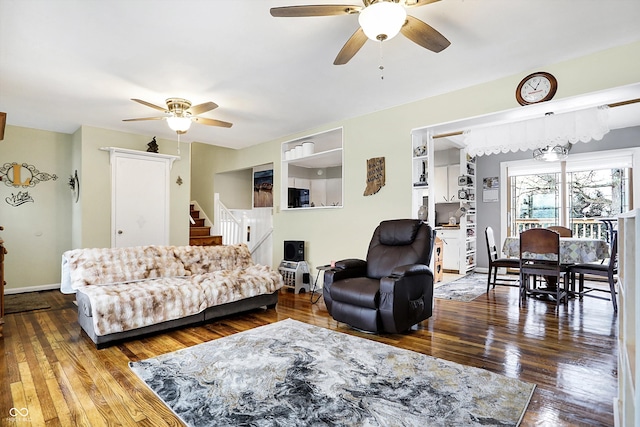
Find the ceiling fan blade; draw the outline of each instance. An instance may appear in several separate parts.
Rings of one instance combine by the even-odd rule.
[[[139,103],[152,108],[159,110],[159,111],[168,112],[166,107],[162,107],[148,102],[143,100],[137,99],[131,99],[131,100]]]
[[[123,119],[123,121],[138,121],[157,120],[162,120],[166,118],[164,117],[148,117],[144,118],[139,118],[127,119]]]
[[[271,15],[275,17],[299,17],[322,16],[326,16],[345,15],[357,13],[364,8],[362,6],[354,5],[305,5],[301,6],[292,6],[271,8],[270,11]]]
[[[213,119],[199,117],[195,117],[191,119],[193,120],[191,121],[202,124],[212,126],[224,127],[228,128],[232,127],[232,123],[222,121]]]
[[[195,116],[214,109],[219,107],[218,106],[218,105],[213,102],[208,102],[200,104],[193,106],[187,110],[190,113]]]
[[[2,140],[4,139],[4,135],[6,123],[6,119],[7,113],[5,112],[0,112],[0,140]]]
[[[407,15],[407,20],[401,28],[401,33],[412,41],[421,46],[436,53],[442,51],[450,45],[450,41],[431,26],[412,16]]]
[[[339,53],[334,61],[334,65],[344,65],[358,52],[368,39],[361,27],[358,29],[350,38],[345,44]]]
[[[440,1],[441,0],[407,0],[406,5],[406,7],[417,7],[422,6]]]

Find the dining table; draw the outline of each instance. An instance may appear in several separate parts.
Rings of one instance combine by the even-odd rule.
[[[567,237],[560,237],[560,263],[564,265],[587,263],[600,261],[608,258],[610,253],[609,244],[603,239]],[[520,257],[520,242],[518,236],[506,237],[503,245],[502,252],[509,257]]]
[[[566,265],[588,263],[600,261],[609,257],[610,253],[609,245],[605,240],[590,238],[560,237],[560,264]],[[520,241],[518,236],[506,237],[501,251],[507,256],[520,258]],[[545,277],[547,284],[547,289],[555,289],[555,278]],[[546,259],[542,255],[540,259]]]

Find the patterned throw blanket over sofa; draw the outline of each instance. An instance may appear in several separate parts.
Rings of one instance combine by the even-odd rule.
[[[62,258],[62,275],[61,292],[66,293],[76,293],[79,323],[91,339],[99,346],[115,340],[127,339],[143,334],[205,321],[217,317],[265,306],[275,307],[278,298],[277,294],[283,283],[281,275],[266,266],[254,264],[247,246],[240,244],[224,246],[142,246],[138,247],[78,249],[65,252]]]

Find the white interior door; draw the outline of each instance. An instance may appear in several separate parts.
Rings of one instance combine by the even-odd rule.
[[[146,245],[169,245],[169,194],[170,162],[163,158],[150,158],[146,156],[126,153],[115,153],[112,159],[112,247],[124,247]]]

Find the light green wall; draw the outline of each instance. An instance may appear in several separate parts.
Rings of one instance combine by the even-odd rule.
[[[33,165],[40,172],[57,175],[57,180],[44,181],[27,188],[7,186],[4,181],[0,183],[0,224],[6,229],[0,233],[8,252],[5,259],[5,279],[7,283],[7,291],[25,287],[34,287],[59,283],[61,255],[71,244],[71,192],[68,186],[68,181],[71,174],[71,135],[11,126],[7,126],[4,140],[0,142],[0,164],[13,163]],[[5,202],[7,198],[21,191],[28,193],[34,201],[15,207]]]
[[[570,97],[638,82],[640,74],[640,42],[557,64],[542,64],[534,69],[526,70],[519,74],[367,115],[334,123],[241,150],[233,150],[203,145],[198,148],[207,153],[208,165],[216,173],[247,168],[270,161],[274,163],[274,202],[276,207],[274,218],[274,264],[283,258],[282,241],[287,240],[306,240],[307,260],[313,268],[333,260],[349,257],[365,257],[372,231],[379,222],[385,219],[416,216],[411,210],[411,130],[428,126],[501,111],[518,107],[514,94],[519,81],[530,72],[545,70],[555,75],[559,83],[556,99]],[[280,155],[281,143],[341,126],[344,127],[344,208],[295,211],[279,211],[281,182]],[[364,197],[367,158],[386,157],[386,185],[375,195]],[[193,175],[199,174],[194,165]]]
[[[214,162],[213,158],[215,151],[209,149],[209,145],[197,143],[191,144],[191,200],[197,201],[200,206],[210,219],[213,219],[214,192],[213,188],[215,172],[212,166]]]
[[[152,137],[84,126],[80,129],[82,133],[81,163],[82,167],[81,190],[82,216],[80,247],[111,247],[111,176],[110,153],[99,149],[103,147],[114,147],[144,151]],[[189,225],[188,210],[190,199],[190,144],[182,143],[180,149],[181,159],[174,162],[171,170],[170,187],[171,208],[170,213],[170,244],[179,245],[188,245],[188,229]],[[159,153],[177,155],[177,142],[158,138]],[[179,175],[183,181],[182,186],[175,183]]]
[[[253,169],[242,169],[242,170],[227,172],[215,175],[214,182],[214,192],[220,193],[220,199],[228,209],[251,209],[253,200]],[[211,213],[207,212],[209,218],[213,218],[213,210]]]
[[[61,254],[66,250],[82,247],[111,247],[111,172],[108,153],[98,148],[110,146],[146,151],[150,137],[84,126],[71,135],[11,126],[7,126],[4,139],[0,144],[0,164],[16,162],[32,164],[40,171],[58,175],[57,181],[47,181],[27,189],[9,187],[0,182],[0,224],[6,228],[1,234],[8,251],[5,264],[5,277],[8,292],[40,290],[55,287],[60,283]],[[170,243],[176,245],[188,244],[188,209],[190,197],[190,162],[189,143],[181,145],[181,160],[174,161],[171,173]],[[14,193],[27,190],[35,202],[13,207],[5,202],[5,198]],[[68,184],[70,175],[77,169],[80,182],[80,200],[75,204]],[[177,155],[177,142],[159,139],[158,143],[160,153]],[[178,176],[182,177],[183,183],[180,187],[176,182]]]
[[[82,192],[84,180],[83,174],[81,157],[82,153],[82,130],[81,128],[71,136],[71,168],[72,172],[77,171],[80,184],[80,192]],[[81,247],[82,229],[82,203],[79,197],[78,201],[73,203],[71,209],[71,248],[77,248]]]
[[[364,257],[373,228],[383,219],[412,216],[411,203],[410,133],[412,129],[518,107],[513,93],[521,77],[542,69],[554,74],[560,82],[556,98],[564,98],[638,82],[640,74],[640,42],[561,63],[540,66],[509,77],[360,117],[332,123],[242,150],[235,150],[201,144],[181,144],[181,160],[174,162],[171,174],[171,244],[186,244],[188,240],[188,204],[192,197],[212,212],[216,174],[250,168],[272,162],[274,166],[274,263],[283,257],[282,244],[283,240],[306,240],[308,259],[312,268],[344,257]],[[14,162],[34,164],[39,170],[59,175],[59,180],[42,183],[28,190],[36,202],[13,208],[4,199],[19,190],[0,183],[0,224],[6,228],[1,234],[9,251],[5,268],[8,290],[32,290],[60,283],[60,257],[63,251],[75,247],[110,246],[110,177],[109,154],[98,149],[106,145],[145,151],[151,137],[84,126],[72,135],[7,126],[4,139],[0,144],[0,163]],[[344,127],[344,208],[280,212],[280,147],[283,142],[337,127]],[[366,158],[386,157],[386,186],[377,194],[365,197]],[[81,195],[77,205],[72,202],[67,180],[76,168],[80,177]],[[177,154],[176,140],[159,140],[160,153]],[[175,183],[178,175],[184,181],[181,187]],[[191,173],[195,177],[191,189]]]

